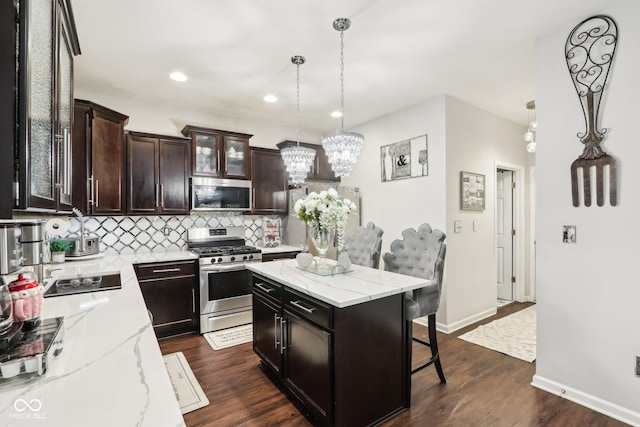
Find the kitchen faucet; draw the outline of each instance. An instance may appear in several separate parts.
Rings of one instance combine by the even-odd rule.
[[[82,253],[86,252],[86,251],[85,228],[83,216],[82,212],[78,209],[74,207],[73,209],[72,207],[72,212],[77,216],[80,224],[80,239],[79,243],[80,247],[79,252]]]

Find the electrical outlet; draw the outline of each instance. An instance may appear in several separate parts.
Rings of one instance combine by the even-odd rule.
[[[636,359],[635,368],[635,374],[636,376],[640,377],[640,356],[636,356],[635,361]]]
[[[163,232],[164,236],[169,236],[171,232],[171,228],[167,226],[166,225],[163,229]]]
[[[462,229],[462,225],[461,221],[454,221],[454,233],[461,233]]]

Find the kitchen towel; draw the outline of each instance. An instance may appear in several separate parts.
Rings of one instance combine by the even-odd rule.
[[[69,221],[67,219],[59,218],[54,218],[47,221],[45,227],[46,231],[49,235],[56,236],[60,236],[67,233],[70,225]]]

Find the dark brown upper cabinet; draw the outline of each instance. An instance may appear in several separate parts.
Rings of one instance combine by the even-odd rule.
[[[124,129],[130,117],[90,101],[76,99],[74,106],[73,147],[73,205],[88,215],[116,215],[125,213],[125,156]]]
[[[19,209],[39,208],[54,211],[70,211],[72,207],[72,166],[73,78],[74,56],[81,53],[69,0],[24,0],[13,4],[19,4],[17,11],[18,34],[16,43],[18,58],[17,120],[15,124],[17,129],[16,172],[18,182],[14,205]],[[3,68],[3,72],[16,76],[15,64],[13,70]],[[10,67],[9,63],[1,67]]]
[[[316,155],[310,171],[307,176],[307,180],[314,181],[324,181],[339,182],[340,178],[335,176],[328,158],[321,145],[300,142],[300,146],[311,148],[316,150]],[[280,149],[297,145],[297,141],[285,140],[276,145]]]
[[[192,142],[192,174],[198,176],[205,176],[238,179],[250,179],[250,168],[249,139],[254,135],[231,132],[220,130],[186,125],[182,130],[182,134],[190,138]]]
[[[251,155],[251,171],[253,196],[252,213],[265,214],[273,214],[286,213],[288,208],[287,197],[287,173],[279,151],[270,149],[252,147],[250,151]]]
[[[127,132],[127,213],[136,214],[189,214],[189,203],[190,141],[184,138],[135,132]]]

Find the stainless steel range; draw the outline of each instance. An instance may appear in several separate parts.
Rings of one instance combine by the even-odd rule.
[[[205,333],[251,323],[252,318],[251,272],[244,267],[248,263],[263,261],[260,249],[245,244],[245,227],[227,227],[225,228],[194,228],[187,230],[187,240],[189,249],[199,256],[200,310],[200,333]]]

